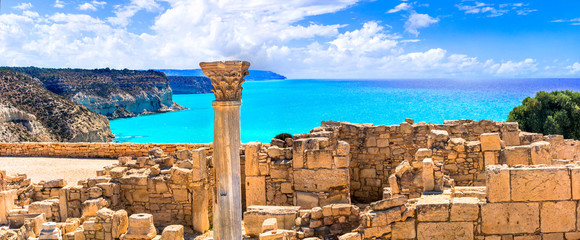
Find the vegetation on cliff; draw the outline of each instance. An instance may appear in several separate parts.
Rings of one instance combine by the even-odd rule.
[[[172,101],[172,92],[166,75],[158,71],[114,70],[108,68],[91,70],[81,69],[56,69],[29,67],[4,68],[23,73],[39,80],[45,88],[70,100],[84,105],[91,110],[106,116],[111,119],[123,117],[131,117],[137,114],[156,112],[164,112],[184,109]]]
[[[509,114],[507,121],[514,122],[518,122],[521,129],[525,131],[547,134],[557,134],[564,135],[565,138],[580,139],[580,93],[567,90],[565,91],[559,91],[547,92],[541,91],[537,93],[535,97],[528,97],[523,100],[522,105],[515,107]]]
[[[211,93],[211,89],[213,89],[210,79],[206,77],[196,76],[168,76],[169,82],[174,94],[194,94]]]
[[[91,111],[84,106],[68,100],[44,88],[42,82],[25,74],[0,69],[0,141],[5,142],[28,141],[54,141],[77,142],[109,142],[113,136],[107,118]]]

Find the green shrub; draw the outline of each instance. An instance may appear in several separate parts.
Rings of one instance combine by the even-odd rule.
[[[278,139],[285,141],[286,138],[292,138],[293,136],[291,134],[287,133],[281,133],[277,135],[276,134],[275,138]]]
[[[580,93],[567,90],[565,91],[557,91],[549,92],[539,91],[534,98],[528,97],[523,100],[522,105],[515,107],[509,114],[507,122],[518,122],[521,130],[531,132],[547,134],[558,134],[562,135],[566,138],[576,139],[580,139]]]

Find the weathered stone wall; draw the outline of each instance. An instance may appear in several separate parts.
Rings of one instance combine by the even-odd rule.
[[[194,144],[152,143],[42,143],[25,142],[21,143],[0,143],[0,156],[19,156],[42,157],[60,157],[83,158],[117,158],[122,156],[141,157],[148,156],[149,149],[160,148],[166,153],[171,154],[178,150],[186,149],[191,150],[202,148],[207,148],[210,156],[213,150],[212,144]]]

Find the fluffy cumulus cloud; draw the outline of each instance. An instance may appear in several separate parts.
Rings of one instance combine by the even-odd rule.
[[[316,1],[306,0],[289,1],[285,0],[220,0],[165,0],[163,4],[157,0],[132,0],[113,6],[113,16],[103,19],[86,14],[55,13],[51,15],[40,15],[31,9],[23,10],[21,14],[0,14],[0,65],[23,66],[97,68],[101,67],[145,69],[152,68],[197,68],[200,61],[239,59],[250,60],[253,69],[263,69],[277,71],[290,77],[313,78],[380,78],[403,77],[524,76],[537,70],[536,60],[508,61],[480,60],[476,57],[448,52],[444,49],[437,48],[408,52],[406,47],[419,41],[414,38],[408,39],[404,33],[394,32],[387,24],[377,21],[367,21],[358,26],[351,26],[347,31],[345,25],[303,22],[307,17],[340,11],[356,4],[357,0]],[[416,36],[421,28],[427,27],[438,22],[438,18],[416,12],[400,4],[399,10],[406,12],[406,32]],[[128,30],[134,18],[141,10],[157,15],[148,33],[135,33]],[[98,9],[107,3],[94,0],[85,2]],[[579,73],[577,63],[566,72]],[[65,3],[56,0],[55,5]]]
[[[63,1],[57,0],[56,0],[54,4],[53,3],[53,7],[58,8],[64,8],[64,6],[65,6]]]
[[[565,67],[569,70],[571,74],[580,73],[580,64],[579,62],[575,62],[575,63],[567,67]]]
[[[394,13],[402,11],[411,9],[411,5],[405,2],[403,2],[396,6],[392,9],[388,10],[387,13]]]
[[[106,3],[105,1],[101,2],[94,0],[90,2],[86,2],[82,4],[78,5],[78,9],[81,10],[93,11],[97,11],[98,9],[99,8],[107,4]],[[54,4],[56,5],[55,6],[59,3],[58,2]]]
[[[23,10],[27,10],[33,7],[34,6],[30,3],[24,2],[22,3],[21,3],[13,7],[15,9]]]

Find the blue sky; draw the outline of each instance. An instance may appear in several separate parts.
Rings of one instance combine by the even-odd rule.
[[[2,0],[0,14],[0,65],[23,66],[98,68],[102,67],[146,69],[153,68],[173,68],[182,69],[197,68],[200,61],[239,59],[252,61],[252,69],[272,70],[293,78],[495,78],[580,77],[580,1],[488,1],[449,0],[445,1],[392,1],[324,0],[318,1],[296,0],[128,0],[124,1],[98,0]]]

